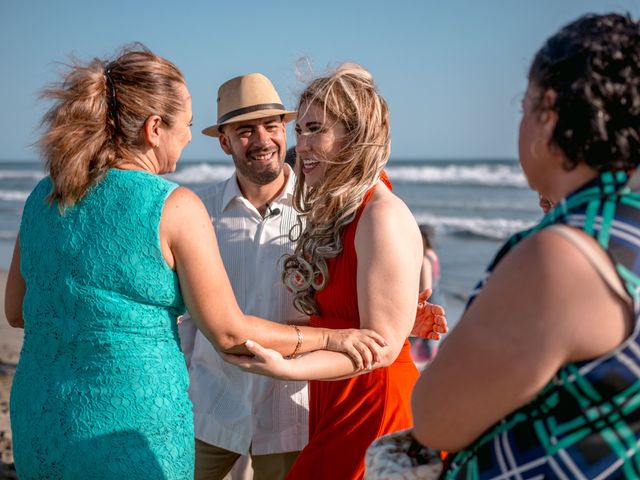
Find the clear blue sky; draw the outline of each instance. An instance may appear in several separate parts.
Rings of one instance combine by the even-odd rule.
[[[35,159],[38,153],[30,146],[37,138],[39,121],[47,106],[37,96],[44,85],[56,79],[56,62],[65,61],[71,52],[82,58],[110,55],[121,45],[137,40],[176,63],[185,74],[194,102],[194,138],[182,156],[188,159],[220,159],[224,157],[216,141],[198,133],[215,120],[215,101],[218,84],[234,76],[259,70],[272,79],[288,107],[295,105],[295,96],[303,87],[296,74],[296,61],[301,57],[308,56],[317,74],[342,61],[355,61],[370,69],[392,111],[393,158],[515,158],[520,97],[526,86],[525,76],[530,59],[550,34],[579,15],[590,12],[629,11],[636,19],[640,14],[640,0],[395,0],[325,0],[317,2],[292,1],[216,0],[187,1],[81,0],[2,0],[0,8],[0,102],[3,114],[0,118],[0,160]]]

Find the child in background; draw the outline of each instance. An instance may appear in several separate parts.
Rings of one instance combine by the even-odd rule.
[[[444,296],[441,291],[439,286],[440,278],[440,264],[439,259],[434,249],[435,244],[433,240],[435,235],[435,230],[433,226],[425,224],[419,226],[423,244],[423,256],[419,288],[421,292],[428,288],[432,288],[432,294],[428,302],[440,305],[444,307]],[[437,343],[431,340],[415,337],[411,337],[411,357],[418,368],[423,368],[428,362],[432,360],[437,351]]]

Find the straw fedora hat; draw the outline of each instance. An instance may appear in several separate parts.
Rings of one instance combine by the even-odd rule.
[[[218,91],[217,106],[217,123],[202,130],[203,134],[214,137],[219,137],[219,127],[226,124],[278,115],[283,115],[285,123],[293,120],[298,112],[286,110],[278,94],[270,80],[265,76],[259,73],[253,73],[234,78],[221,85]]]

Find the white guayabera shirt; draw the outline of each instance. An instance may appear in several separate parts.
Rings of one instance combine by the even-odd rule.
[[[190,380],[189,394],[193,404],[196,439],[237,453],[246,454],[250,447],[253,454],[260,455],[302,450],[308,440],[308,394],[306,382],[276,380],[268,377],[246,373],[224,361],[202,333],[197,330],[189,316],[185,315],[180,326],[180,335],[183,349],[188,365]],[[292,296],[281,282],[282,256],[293,251],[295,244],[289,240],[289,232],[298,220],[292,204],[295,175],[286,164],[288,175],[287,184],[282,194],[271,203],[264,218],[242,194],[238,186],[236,175],[199,193],[210,214],[216,233],[221,255],[239,305],[244,313],[284,323],[290,320],[300,321],[305,319],[293,306]]]

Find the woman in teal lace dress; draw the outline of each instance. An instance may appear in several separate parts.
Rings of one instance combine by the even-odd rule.
[[[195,322],[218,348],[231,353],[245,353],[244,340],[250,336],[286,354],[326,348],[353,352],[356,363],[370,362],[382,340],[372,332],[336,331],[282,325],[243,315],[236,303],[217,248],[215,237],[206,209],[195,194],[156,175],[173,171],[183,148],[191,139],[192,103],[182,75],[172,63],[140,47],[106,63],[97,59],[85,65],[72,66],[61,84],[44,93],[55,101],[44,120],[45,130],[40,143],[48,175],[35,188],[26,203],[8,280],[5,307],[9,323],[25,329],[24,343],[11,394],[11,417],[16,468],[20,479],[86,479],[90,478],[187,479],[193,476],[194,446],[191,407],[187,394],[187,373],[179,345],[176,318],[188,308]]]

